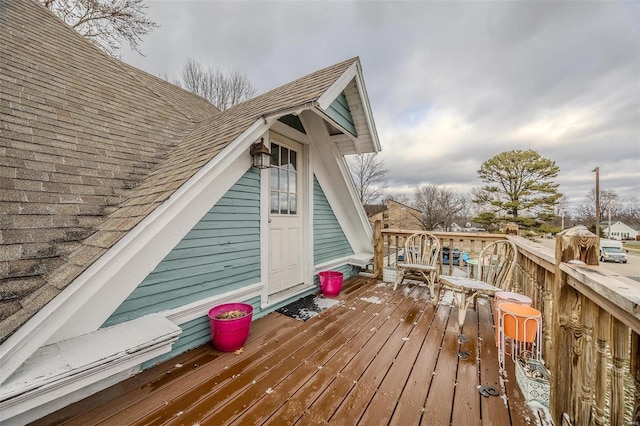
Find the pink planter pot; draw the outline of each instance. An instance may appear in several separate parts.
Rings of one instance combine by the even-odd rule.
[[[320,271],[319,276],[320,284],[323,295],[331,297],[339,295],[342,286],[343,278],[343,273],[336,271]]]
[[[219,305],[210,309],[208,313],[211,337],[211,340],[215,348],[223,352],[229,352],[234,351],[243,347],[248,337],[252,319],[253,307],[245,303],[229,303]],[[247,312],[247,315],[241,318],[229,319],[223,319],[217,318],[221,313],[237,310]]]

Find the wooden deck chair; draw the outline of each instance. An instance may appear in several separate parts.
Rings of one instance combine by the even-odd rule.
[[[458,308],[459,316],[459,326],[462,331],[467,309],[472,300],[476,309],[477,296],[492,297],[497,291],[511,291],[513,272],[517,258],[517,249],[514,243],[507,240],[500,240],[487,245],[480,253],[478,260],[478,275],[476,279],[439,275],[439,281],[444,288],[452,291]]]
[[[429,286],[431,296],[434,297],[436,292],[435,283],[435,279],[437,268],[437,262],[440,250],[440,244],[438,238],[429,232],[418,232],[407,238],[404,247],[404,261],[397,264],[398,271],[394,285],[394,291],[398,284],[404,280],[404,276],[407,271],[416,272],[422,275]]]
[[[506,240],[500,240],[487,245],[480,253],[478,260],[478,279],[486,283],[505,291],[512,291],[512,286],[513,272],[517,258],[517,248],[513,242]]]

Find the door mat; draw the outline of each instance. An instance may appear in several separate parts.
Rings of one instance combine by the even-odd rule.
[[[305,321],[317,315],[322,311],[331,307],[339,303],[339,301],[315,295],[309,295],[276,310],[275,311],[301,321]]]

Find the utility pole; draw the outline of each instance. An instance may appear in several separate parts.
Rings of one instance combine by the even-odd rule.
[[[610,239],[611,239],[611,200],[609,200],[608,207],[608,234],[607,238]]]
[[[599,231],[600,221],[600,202],[599,197],[600,199],[599,188],[599,167],[597,167],[591,171],[596,173],[595,202],[595,209],[596,207],[595,216],[596,223],[595,226],[595,233],[598,238],[600,235]]]

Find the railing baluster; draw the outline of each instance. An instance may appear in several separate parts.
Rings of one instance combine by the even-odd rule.
[[[583,326],[582,347],[582,355],[580,358],[580,363],[578,367],[577,376],[581,383],[579,397],[579,403],[575,425],[588,425],[590,421],[592,404],[593,380],[592,370],[594,370],[593,355],[593,332],[598,310],[597,305],[587,298],[582,295],[582,322]]]
[[[604,309],[599,309],[596,336],[595,386],[595,407],[593,420],[596,425],[605,425],[605,409],[607,389],[607,347],[609,338],[610,324],[610,316]]]
[[[624,423],[624,376],[625,364],[628,360],[629,352],[629,328],[614,318],[612,322],[612,343],[611,347],[612,353],[612,362],[613,366],[611,384],[611,413],[610,424],[613,426],[622,426]]]

